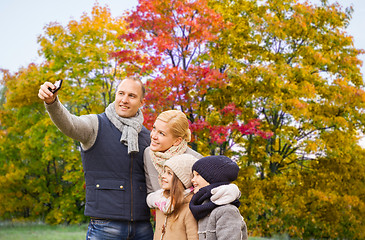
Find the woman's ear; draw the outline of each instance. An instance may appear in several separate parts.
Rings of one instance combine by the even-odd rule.
[[[179,137],[175,139],[173,145],[174,146],[178,146],[182,141],[183,140],[182,137]]]

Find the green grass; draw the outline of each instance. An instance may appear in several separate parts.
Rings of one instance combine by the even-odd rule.
[[[87,224],[77,225],[49,225],[42,223],[22,223],[0,222],[0,240],[59,240],[86,240]],[[249,240],[288,240],[289,238],[285,236],[274,236],[273,238],[253,237],[249,237]]]
[[[87,224],[79,225],[48,225],[40,223],[23,223],[25,224],[17,223],[0,223],[0,240],[37,240],[65,240],[63,239],[72,240],[84,240],[86,237],[87,228]]]

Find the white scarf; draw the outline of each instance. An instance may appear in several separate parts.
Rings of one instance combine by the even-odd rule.
[[[114,102],[109,104],[105,111],[107,117],[113,124],[122,134],[120,140],[120,142],[128,146],[128,154],[135,152],[139,152],[138,141],[138,133],[142,130],[144,118],[141,110],[139,109],[134,117],[125,118],[118,115],[115,110]]]

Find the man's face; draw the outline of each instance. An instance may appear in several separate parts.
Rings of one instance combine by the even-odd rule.
[[[117,114],[121,117],[127,118],[135,116],[139,108],[143,105],[144,101],[144,99],[142,99],[142,87],[140,83],[140,82],[132,80],[133,79],[124,79],[119,85],[116,93],[115,100],[115,109]]]

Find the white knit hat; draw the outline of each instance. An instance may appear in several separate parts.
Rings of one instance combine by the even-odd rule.
[[[164,166],[166,166],[170,168],[180,180],[183,184],[185,188],[188,188],[192,186],[191,179],[193,178],[192,171],[192,167],[194,163],[198,160],[197,158],[190,154],[184,154],[180,155],[177,155],[172,157],[164,163]]]

